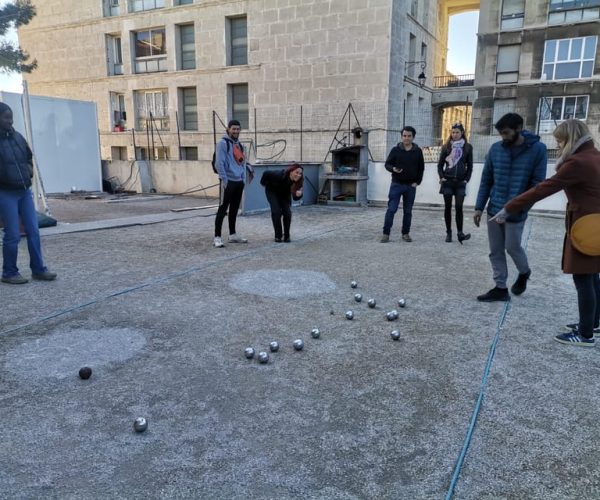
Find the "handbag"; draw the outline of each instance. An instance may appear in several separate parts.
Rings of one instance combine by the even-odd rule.
[[[570,234],[571,244],[581,253],[590,256],[600,256],[600,212],[583,216],[576,220],[571,229]]]

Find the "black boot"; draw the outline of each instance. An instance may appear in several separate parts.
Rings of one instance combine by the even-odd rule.
[[[510,300],[510,296],[507,288],[503,288],[495,287],[486,293],[478,296],[476,300],[483,302],[503,301],[505,302]]]
[[[527,281],[530,279],[531,271],[527,271],[529,272],[519,274],[517,279],[511,288],[511,292],[515,295],[521,295],[526,289],[527,285]]]
[[[458,240],[462,245],[462,242],[470,239],[471,235],[472,234],[468,233],[466,234],[462,232],[458,232],[457,235]]]
[[[446,237],[445,242],[452,242],[452,233],[451,231],[447,231],[447,233]]]

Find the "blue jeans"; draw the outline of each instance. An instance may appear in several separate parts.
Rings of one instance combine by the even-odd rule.
[[[416,193],[416,188],[409,184],[401,184],[392,182],[390,188],[388,198],[388,207],[385,215],[383,233],[389,235],[393,224],[393,220],[399,206],[401,196],[403,200],[403,211],[402,234],[409,234],[412,220],[412,209],[414,204]]]
[[[48,271],[43,262],[37,215],[34,204],[31,189],[22,190],[0,190],[0,217],[4,226],[3,249],[3,264],[2,277],[12,277],[19,274],[17,263],[18,247],[21,235],[19,221],[23,224],[27,237],[27,241],[30,258],[30,267],[34,275]]]

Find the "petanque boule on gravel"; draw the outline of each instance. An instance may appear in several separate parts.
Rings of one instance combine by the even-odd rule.
[[[320,338],[320,331],[318,328],[314,328],[311,330],[311,334],[312,338],[316,339]]]
[[[356,281],[352,281],[351,284],[351,288],[357,288],[358,284]]]
[[[271,352],[278,352],[279,348],[279,343],[275,341],[274,341],[270,343],[269,346]]]
[[[134,430],[139,433],[144,432],[147,428],[148,424],[146,419],[143,417],[139,417],[135,419],[134,424]]]
[[[266,352],[264,351],[260,351],[258,355],[258,359],[259,363],[264,364],[268,363],[269,359],[269,354]]]
[[[247,347],[244,352],[247,359],[251,359],[253,358],[255,354],[255,350],[251,347]]]
[[[400,338],[400,332],[396,330],[393,330],[390,334],[392,339],[395,340],[399,340]]]
[[[347,320],[353,320],[354,316],[354,315],[353,311],[349,310],[347,311],[346,311],[345,315]]]
[[[370,300],[369,298],[367,303],[369,308],[375,308],[376,306],[376,300],[372,298]]]
[[[82,367],[79,371],[79,377],[84,380],[85,380],[89,379],[92,374],[92,370],[91,368],[86,366],[87,367]]]
[[[304,342],[300,339],[298,339],[293,342],[293,346],[295,350],[299,351],[303,349],[304,345]]]
[[[393,321],[397,318],[392,311],[390,311],[386,313],[386,317],[388,321]]]
[[[361,302],[362,300],[362,294],[358,293],[357,292],[354,296],[354,300],[357,302]]]
[[[391,312],[394,316],[396,320],[399,316],[399,315],[398,311],[394,309],[394,310],[391,311]]]
[[[400,298],[398,301],[398,306],[402,308],[404,308],[406,305],[406,300],[404,298]]]

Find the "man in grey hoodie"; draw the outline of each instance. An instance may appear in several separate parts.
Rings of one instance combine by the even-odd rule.
[[[230,120],[228,124],[226,135],[217,143],[215,166],[224,189],[222,201],[216,214],[214,240],[214,246],[219,248],[224,246],[221,235],[222,227],[225,216],[227,213],[229,228],[229,243],[247,243],[247,239],[236,233],[236,220],[246,180],[246,162],[243,147],[239,141],[239,136],[241,129],[240,121]]]

